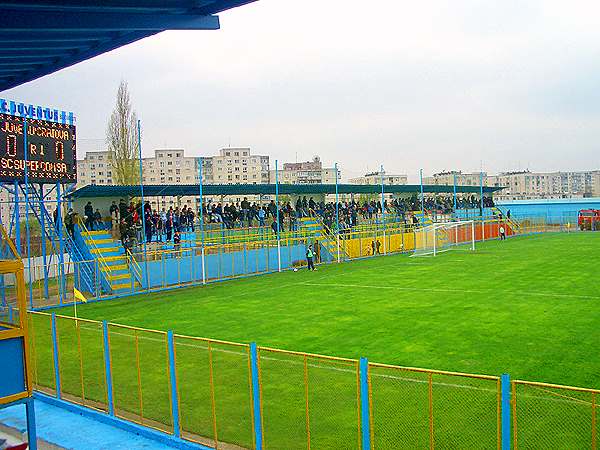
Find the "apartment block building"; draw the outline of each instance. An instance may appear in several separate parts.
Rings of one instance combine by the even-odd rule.
[[[495,197],[501,200],[553,199],[568,198],[582,198],[600,195],[600,171],[578,171],[537,173],[537,172],[522,171],[518,172],[501,173],[489,178],[489,185],[494,186],[505,186],[503,190],[497,193]]]
[[[253,155],[249,148],[224,148],[219,151],[219,155],[212,157],[210,175],[207,171],[207,178],[211,180],[211,184],[269,184],[269,156]]]
[[[336,180],[336,171],[335,167],[328,168],[324,168],[319,156],[315,156],[312,161],[289,163],[284,163],[283,168],[276,171],[274,169],[270,171],[270,183],[275,183],[276,179],[281,184],[335,184]],[[338,180],[339,182],[341,172],[338,168]]]
[[[377,171],[375,172],[368,173],[363,176],[349,179],[349,184],[370,185],[378,185],[382,183],[382,176],[383,178],[383,185],[404,185],[408,183],[408,175],[397,175],[389,174],[384,171]]]
[[[453,185],[455,181],[457,185],[466,186],[479,186],[481,183],[481,178],[482,174],[479,172],[467,173],[460,171],[446,171],[433,174],[432,176],[424,177],[423,180],[423,184],[430,185]],[[483,172],[483,183],[485,187],[488,181],[486,172]]]
[[[483,173],[483,186],[505,187],[504,189],[495,193],[494,197],[499,200],[515,200],[577,198],[600,196],[600,170],[593,171],[535,172],[526,171],[504,172],[495,175],[490,175]],[[453,185],[455,177],[457,185],[476,186],[481,185],[481,176],[480,172],[464,173],[460,171],[441,172],[424,178],[424,184]]]

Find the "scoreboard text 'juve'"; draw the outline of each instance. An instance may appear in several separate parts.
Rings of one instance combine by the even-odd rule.
[[[27,175],[29,183],[73,183],[77,182],[76,169],[76,149],[75,126],[35,119],[27,118],[27,154],[25,159],[24,146],[25,142],[24,135],[25,126],[23,118],[5,114],[0,114],[0,182],[25,182],[25,167],[27,167]]]

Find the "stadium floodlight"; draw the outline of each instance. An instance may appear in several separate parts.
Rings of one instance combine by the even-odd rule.
[[[471,220],[469,221],[463,221],[434,223],[415,231],[415,250],[411,256],[424,256],[431,255],[435,256],[439,253],[454,249],[460,246],[470,246],[471,250],[475,250],[475,222]]]

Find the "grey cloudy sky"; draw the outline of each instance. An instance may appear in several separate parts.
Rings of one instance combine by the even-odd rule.
[[[415,181],[420,167],[427,173],[450,169],[499,171],[529,168],[535,170],[600,169],[600,5],[597,1],[527,0],[434,0],[419,2],[399,0],[264,0],[221,14],[221,31],[166,32],[3,93],[4,97],[72,110],[77,114],[80,151],[100,146],[120,79],[128,80],[135,108],[142,120],[144,153],[149,155],[157,147],[184,148],[189,155],[211,155],[223,146],[249,146],[255,152],[285,161],[306,160],[319,154],[325,163],[339,162],[345,178],[378,168],[383,163],[387,172],[406,173]]]

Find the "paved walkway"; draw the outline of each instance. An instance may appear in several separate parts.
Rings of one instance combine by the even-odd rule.
[[[142,450],[159,450],[173,448],[161,443],[92,419],[56,406],[37,400],[35,405],[38,441],[40,449],[60,448],[76,450]],[[22,433],[26,431],[25,405],[17,405],[0,410],[0,424]]]

